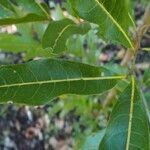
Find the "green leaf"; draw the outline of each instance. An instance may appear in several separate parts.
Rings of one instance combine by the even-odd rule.
[[[147,102],[149,112],[150,114],[150,91],[148,91],[144,93],[144,96]]]
[[[120,96],[119,99],[112,112],[111,118],[110,118],[108,126],[106,130],[105,135],[100,145],[100,149],[105,150],[127,150],[136,149],[149,150],[149,131],[148,120],[144,105],[138,88],[137,87],[134,77],[132,77],[132,79],[131,83],[124,91]]]
[[[0,25],[9,25],[14,24],[25,23],[39,21],[44,21],[49,20],[47,18],[34,14],[30,14],[32,13],[28,14],[27,15],[20,18],[14,18],[14,16],[10,16],[13,18],[10,18],[0,19]]]
[[[47,48],[50,47],[54,53],[59,53],[63,51],[67,50],[66,43],[67,40],[71,35],[76,34],[84,34],[88,32],[90,28],[90,25],[88,23],[78,24],[80,25],[75,24],[72,20],[66,19],[65,19],[58,21],[54,21],[50,23],[46,30],[44,35],[43,38],[42,42],[43,48]]]
[[[90,65],[73,62],[63,60],[47,59],[43,59],[45,60],[32,61],[28,63],[24,64],[5,66],[0,66],[0,102],[12,101],[16,103],[21,103],[38,105],[39,104],[44,104],[48,102],[52,99],[60,95],[65,94],[76,94],[80,95],[99,94],[108,90],[112,88],[116,85],[117,81],[126,77],[124,76],[103,76],[105,72],[105,68],[90,66]]]
[[[26,60],[32,59],[36,57],[49,57],[50,55],[50,54],[49,50],[43,50],[41,44],[39,43],[35,40],[31,38],[31,36],[28,38],[27,38],[23,36],[10,34],[4,33],[0,33],[0,51],[5,52],[11,52],[16,53],[23,52],[25,53],[24,58]]]
[[[120,66],[119,64],[113,63],[107,63],[109,64],[105,64],[105,68],[106,68],[112,72],[113,74],[120,75],[127,74],[128,72],[127,67]]]
[[[25,12],[30,13],[28,12],[32,13],[31,12],[35,14],[39,14],[45,16],[43,15],[47,14],[42,6],[34,0],[16,0],[17,4],[17,6],[18,4],[20,8],[21,6],[22,11]]]
[[[4,33],[0,33],[0,51],[7,52],[11,52],[15,53],[24,52],[26,54],[24,58],[26,60],[36,57],[44,57],[42,56],[46,57],[50,56],[50,52],[47,50],[43,50],[40,43],[33,39],[32,40],[31,34],[28,38],[24,36],[20,35],[16,35]]]
[[[6,8],[12,11],[15,11],[13,7],[9,1],[10,0],[0,0],[0,4],[4,6]]]
[[[15,4],[10,1],[6,0],[7,1],[2,0],[0,3],[0,25],[7,25],[12,24],[25,23],[30,22],[41,21],[50,20],[49,14],[47,12],[40,4],[35,2],[35,0],[16,0],[16,2]]]
[[[127,80],[122,80],[118,82],[116,86],[117,92],[122,92],[126,89],[130,82]]]
[[[29,50],[33,50],[37,48],[39,44],[37,44],[39,43],[30,38],[30,40],[27,40],[29,39],[22,37],[24,36],[10,34],[4,33],[0,33],[0,49],[2,49],[4,51],[10,51],[17,52],[24,51],[24,52]]]
[[[107,63],[109,64],[105,64],[105,67],[108,71],[109,69],[108,75],[124,75],[128,74],[128,72],[127,68],[114,63]],[[123,92],[125,88],[129,85],[130,82],[126,79],[119,81],[115,87],[118,93],[119,92]]]
[[[90,22],[92,22],[99,25],[99,33],[104,39],[112,41],[112,42],[121,44],[125,46],[126,47],[134,47],[130,36],[129,33],[129,26],[132,25],[133,25],[133,20],[130,14],[130,1],[128,0],[122,0],[124,1],[118,0],[74,0],[70,0],[70,2],[72,5],[72,7],[78,16]]]
[[[24,57],[22,57],[26,60],[32,59],[36,57],[50,57],[50,51],[48,50],[43,50],[42,47],[41,42],[41,38],[45,30],[45,24],[36,22],[36,23],[25,24],[21,24],[17,25],[17,33],[14,34],[0,33],[0,50],[4,52],[11,52],[16,53],[21,52],[25,53]]]
[[[84,57],[85,54],[84,55],[84,51],[85,53],[84,48],[83,46],[85,39],[82,35],[75,35],[73,36],[72,36],[68,39],[66,44],[68,52],[69,53],[73,54],[77,57]]]
[[[143,80],[144,84],[148,86],[150,86],[150,69],[147,69],[144,73]]]
[[[99,149],[99,145],[105,133],[105,130],[103,130],[99,132],[92,135],[87,138],[83,146],[82,150],[98,150]]]
[[[150,123],[150,117],[149,104],[147,100],[147,98],[145,94],[147,93],[141,89],[140,88],[141,95],[145,108],[148,118],[148,123]],[[149,136],[150,137],[150,133]],[[150,140],[150,138],[148,139]]]

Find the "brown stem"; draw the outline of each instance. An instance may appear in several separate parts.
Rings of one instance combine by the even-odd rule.
[[[127,51],[124,58],[121,63],[121,66],[126,66],[130,65],[129,63],[131,62],[134,57],[134,52],[137,52],[140,47],[140,42],[142,38],[142,37],[146,32],[150,26],[150,3],[146,9],[142,22],[142,24],[137,28],[135,36],[133,36],[133,40],[134,42],[135,48],[134,50],[130,48]],[[112,101],[116,96],[117,92],[115,88],[111,90],[108,94],[103,104],[103,107],[105,107],[111,103]]]

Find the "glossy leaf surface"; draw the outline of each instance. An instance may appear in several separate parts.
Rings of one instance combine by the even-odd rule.
[[[106,70],[100,67],[96,67],[84,64],[62,60],[45,59],[45,60],[32,61],[28,63],[24,64],[5,66],[1,66],[0,71],[0,102],[12,101],[16,103],[22,103],[38,105],[39,104],[43,104],[48,102],[55,97],[64,94],[76,94],[80,95],[99,94],[112,88],[116,85],[117,81],[125,77],[123,76],[106,76],[108,77],[103,76]]]
[[[118,101],[113,110],[111,116],[108,126],[106,130],[105,135],[100,145],[100,149],[105,150],[115,150],[113,149],[120,150],[125,150],[138,149],[149,150],[149,129],[147,116],[143,102],[138,89],[134,78],[132,78],[132,82],[131,83],[121,94]]]
[[[105,39],[111,41],[115,43],[119,43],[127,47],[133,47],[132,41],[130,36],[129,33],[129,26],[133,24],[133,20],[130,13],[130,1],[128,0],[122,0],[124,1],[116,0],[108,0],[110,1],[104,0],[70,0],[70,4],[71,3],[75,13],[80,17],[90,22],[92,22],[99,25],[99,34]]]

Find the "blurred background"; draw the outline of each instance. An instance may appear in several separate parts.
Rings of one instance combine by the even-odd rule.
[[[0,150],[79,150],[82,148],[86,150],[85,144],[93,133],[100,131],[106,127],[110,113],[115,102],[115,100],[105,108],[102,107],[107,93],[100,96],[79,96],[71,95],[58,97],[50,103],[40,107],[19,105],[10,102],[0,105]],[[54,57],[54,55],[48,50],[43,51],[41,47],[41,39],[48,23],[26,23],[28,24],[23,24],[0,27],[0,65],[9,64],[14,64],[29,61],[43,57]],[[91,30],[85,35],[75,35],[69,38],[66,44],[68,50],[63,54],[56,57],[97,65],[106,65],[109,69],[113,69],[114,72],[125,73],[127,68],[122,68],[118,65],[124,57],[126,51],[123,47],[114,45],[110,43],[106,43],[97,36],[97,27],[93,24]],[[71,11],[65,0],[39,0],[47,5],[47,8],[54,20],[59,20],[65,17],[70,17]],[[137,72],[137,76],[141,76],[145,70],[145,69],[149,67],[150,59],[150,53],[146,51],[139,52],[136,62]],[[148,0],[133,0],[133,5],[135,18],[137,25],[140,24]],[[141,44],[141,48],[150,47],[150,29],[143,37]],[[149,89],[145,89],[145,94],[149,104],[150,94]]]

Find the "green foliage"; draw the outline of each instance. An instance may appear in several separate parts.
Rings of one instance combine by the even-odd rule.
[[[100,141],[101,141],[105,133],[105,130],[103,130],[98,133],[94,134],[87,138],[85,143],[83,147],[83,150],[98,150],[99,148]]]
[[[67,53],[68,53],[76,57],[80,57],[81,61],[85,63],[89,63],[89,61],[91,65],[92,64],[97,65],[97,61],[100,54],[102,50],[101,47],[99,47],[100,42],[97,35],[95,35],[95,32],[98,31],[94,28],[92,28],[87,34],[83,35],[74,35],[72,36],[68,39],[66,44],[67,48]],[[84,46],[85,44],[86,46],[86,47]]]
[[[101,76],[105,74],[105,70],[103,68],[91,66],[84,64],[60,60],[46,59],[48,60],[43,60],[33,61],[25,64],[6,66],[0,67],[1,81],[0,88],[1,102],[5,102],[12,101],[16,103],[22,103],[36,105],[48,103],[52,99],[60,95],[69,93],[72,94],[85,95],[94,94],[98,94],[108,90],[114,87],[119,79],[125,78],[122,76]]]
[[[143,95],[141,82],[138,82],[135,69],[135,60],[137,55],[140,43],[136,43],[136,47],[133,42],[140,42],[131,35],[136,30],[132,27],[136,24],[134,21],[129,0],[71,0],[67,0],[67,10],[61,12],[58,6],[61,16],[56,17],[57,21],[50,18],[54,18],[45,4],[41,4],[33,0],[0,0],[0,25],[7,25],[16,24],[17,32],[9,34],[5,32],[0,32],[0,47],[1,51],[26,52],[26,59],[38,57],[53,57],[57,55],[57,59],[48,58],[29,62],[22,64],[3,66],[0,67],[0,102],[5,103],[11,101],[21,104],[39,105],[49,103],[55,98],[64,94],[89,95],[98,95],[104,97],[107,91],[113,88],[117,91],[115,98],[117,101],[113,109],[108,125],[105,130],[99,132],[93,136],[90,136],[82,147],[83,149],[96,150],[119,150],[140,149],[149,150],[149,130],[148,121],[149,109],[147,112],[147,107]],[[124,46],[129,51],[134,53],[134,59],[130,59],[127,67],[123,67],[112,63],[102,66],[94,66],[79,62],[60,59],[68,54],[73,54],[80,57],[84,56],[82,62],[93,64],[97,64],[95,57],[101,52],[101,47],[96,45],[95,42],[100,37],[107,41]],[[65,104],[64,110],[70,110],[79,107],[77,113],[85,112],[86,116],[91,116],[86,112],[92,110],[85,107],[90,107],[84,100],[81,104],[80,101]],[[143,82],[146,87],[150,87],[150,70],[145,71]],[[60,108],[59,104],[51,111],[55,114]],[[84,45],[86,40],[90,45]],[[88,118],[82,118],[83,123]],[[65,50],[70,50],[67,52],[63,56]],[[90,127],[91,120],[87,123]],[[149,24],[146,21],[146,26]],[[149,50],[147,47],[145,50]]]
[[[44,30],[45,32],[46,25],[44,24],[36,23],[33,23],[29,24],[21,24],[17,25],[17,33],[10,34],[6,33],[0,33],[0,47],[2,51],[8,52],[13,51],[11,52],[17,53],[22,51],[22,52],[26,53],[25,57],[24,58],[25,60],[34,58],[35,57],[48,57],[49,54],[50,56],[50,51],[42,49],[41,39],[40,38],[42,37]]]
[[[147,86],[150,86],[150,69],[149,69],[147,70],[146,70],[144,74],[143,81]]]
[[[132,23],[130,11],[129,1],[127,0],[122,1],[118,0],[117,1],[111,0],[107,2],[106,0],[99,1],[97,0],[79,0],[73,1],[75,0],[70,0],[73,9],[76,14],[80,17],[90,22],[92,22],[99,25],[99,33],[104,39],[108,40],[122,44],[127,47],[133,47],[133,44],[130,35],[128,34],[129,32],[129,26],[133,24]],[[113,5],[113,9],[112,7]]]
[[[46,30],[44,35],[43,38],[42,42],[43,48],[47,48],[49,47],[53,52],[54,53],[61,53],[61,52],[66,50],[66,42],[68,38],[69,37],[74,34],[85,34],[90,29],[90,25],[86,23],[78,25],[76,25],[73,21],[68,19],[63,19],[65,20],[55,21],[51,22]]]
[[[136,149],[136,148],[140,149],[149,150],[149,130],[147,116],[141,96],[136,84],[135,80],[132,76],[132,80],[131,82],[121,94],[113,110],[110,118],[108,128],[107,126],[106,131],[103,140],[101,141],[100,148],[101,149],[105,150],[110,149],[120,149],[118,150],[125,149]]]
[[[4,50],[10,50],[10,49],[14,52],[20,52],[20,48],[24,51],[29,50],[27,49],[35,50],[38,45],[38,43],[32,40],[30,40],[30,41],[23,37],[18,35],[12,35],[14,34],[10,35],[12,34],[1,33],[0,36],[0,48]]]
[[[33,0],[26,0],[28,1],[20,0],[15,0],[15,3],[14,3],[9,0],[2,0],[0,3],[0,25],[16,24],[20,23],[24,23],[38,21],[42,21],[49,20],[49,16],[47,12],[43,6],[41,4],[37,3]],[[21,7],[16,7],[19,5]]]

